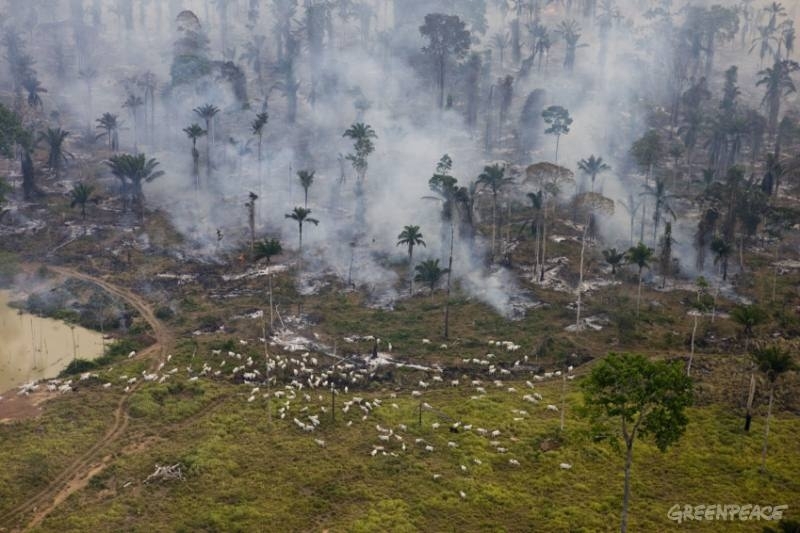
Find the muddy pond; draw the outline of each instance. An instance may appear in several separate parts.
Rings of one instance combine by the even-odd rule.
[[[7,304],[16,297],[11,293],[6,291],[0,291],[0,396],[20,385],[36,380],[56,377],[74,358],[93,359],[103,355],[103,339],[99,333],[51,319],[42,318],[25,313],[21,313]]]

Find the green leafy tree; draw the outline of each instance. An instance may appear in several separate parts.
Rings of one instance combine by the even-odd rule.
[[[354,153],[346,156],[346,160],[350,161],[357,175],[359,182],[363,182],[366,178],[366,174],[368,167],[368,156],[376,150],[372,139],[377,138],[377,135],[370,125],[362,123],[355,123],[343,133],[343,137],[351,138],[354,142]]]
[[[458,16],[438,13],[425,15],[424,23],[419,29],[422,36],[428,39],[428,44],[422,48],[423,53],[431,57],[436,66],[437,78],[437,86],[439,90],[439,109],[444,108],[445,97],[446,67],[448,61],[451,57],[457,60],[463,59],[467,54],[471,45],[471,39],[470,32],[466,29],[466,25]]]
[[[408,250],[409,264],[409,270],[411,270],[413,263],[413,250],[415,246],[427,246],[420,231],[420,227],[416,225],[406,225],[398,236],[397,246],[407,246]],[[410,294],[413,295],[413,285],[414,277],[410,275]]]
[[[639,316],[641,295],[643,272],[643,268],[649,268],[649,263],[652,258],[654,253],[653,249],[640,242],[637,246],[630,248],[626,254],[626,260],[630,263],[636,265],[638,269],[638,284],[637,295],[636,314],[637,320]]]
[[[444,275],[448,273],[448,269],[440,267],[438,258],[434,260],[427,260],[415,266],[416,276],[415,274],[414,280],[425,284],[429,287],[431,298],[433,295],[434,289]]]
[[[545,123],[549,125],[543,133],[556,136],[555,161],[558,162],[558,153],[560,137],[562,135],[568,134],[570,130],[570,125],[574,122],[570,116],[568,110],[561,106],[550,106],[541,113]]]
[[[254,249],[254,259],[257,260],[265,258],[268,264],[270,264],[272,256],[280,255],[283,251],[281,242],[277,239],[272,238],[263,240],[256,243]]]
[[[315,175],[315,171],[311,170],[302,170],[297,172],[298,178],[302,187],[304,191],[304,206],[308,208],[308,192],[310,188],[314,181]]]
[[[761,347],[757,348],[752,352],[752,356],[759,370],[766,375],[769,385],[769,399],[762,454],[761,471],[764,472],[766,468],[766,460],[769,431],[769,426],[774,397],[774,393],[775,385],[780,376],[789,371],[796,369],[796,365],[788,351],[780,347],[772,345],[772,346]]]
[[[74,208],[79,205],[81,209],[81,215],[84,220],[86,219],[86,205],[90,202],[95,200],[92,195],[95,187],[81,183],[77,183],[70,191],[70,200],[71,198],[70,208]]]
[[[593,368],[588,378],[583,384],[585,408],[596,423],[607,419],[617,422],[625,447],[623,500],[620,531],[627,532],[631,471],[634,443],[639,437],[652,439],[662,453],[682,436],[688,422],[685,409],[692,404],[692,381],[684,372],[680,363],[676,361],[650,361],[644,355],[611,353]]]
[[[492,230],[491,253],[493,259],[495,257],[496,249],[497,219],[496,220],[497,210],[497,198],[500,191],[506,186],[513,182],[513,179],[505,176],[505,166],[498,164],[484,167],[484,171],[478,176],[476,183],[485,188],[488,188],[492,193]]]
[[[300,256],[302,257],[302,247],[303,225],[306,223],[310,223],[316,226],[319,224],[319,220],[316,219],[309,216],[311,214],[311,210],[303,207],[295,207],[293,211],[285,215],[285,218],[292,219],[298,223],[299,233],[299,244],[298,248]]]

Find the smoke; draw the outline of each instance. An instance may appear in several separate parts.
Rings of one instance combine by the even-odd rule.
[[[148,205],[164,211],[185,238],[185,253],[211,261],[247,245],[249,238],[247,203],[250,191],[256,194],[256,231],[258,238],[280,238],[286,250],[298,249],[298,224],[284,216],[305,201],[296,171],[314,169],[316,178],[308,193],[308,206],[320,224],[303,226],[303,287],[314,287],[314,279],[330,275],[368,290],[376,305],[387,305],[405,295],[404,247],[396,246],[397,236],[405,225],[420,225],[427,246],[415,248],[415,261],[438,259],[445,268],[449,252],[449,231],[442,225],[440,204],[422,198],[431,194],[427,184],[441,155],[450,154],[460,186],[473,182],[486,163],[502,155],[485,153],[482,132],[486,120],[498,112],[487,104],[488,87],[482,86],[478,126],[471,132],[458,105],[440,112],[436,106],[436,91],[428,67],[419,64],[422,40],[414,24],[395,32],[391,13],[378,2],[366,2],[375,12],[370,31],[379,38],[363,42],[363,17],[337,21],[321,58],[313,58],[309,46],[300,46],[289,75],[278,61],[274,31],[276,11],[264,7],[252,33],[266,36],[263,87],[256,86],[253,69],[239,58],[251,36],[245,2],[229,2],[224,32],[221,13],[199,1],[157,2],[134,16],[134,31],[124,29],[129,22],[112,10],[111,1],[99,2],[103,24],[91,49],[78,49],[70,31],[62,31],[57,38],[73,59],[97,70],[90,97],[86,81],[77,77],[77,64],[71,64],[71,75],[61,81],[42,68],[52,101],[69,124],[92,124],[102,111],[120,114],[127,128],[120,132],[123,152],[137,148],[158,160],[166,176],[144,186]],[[515,130],[525,98],[535,89],[545,89],[548,105],[566,106],[575,121],[569,133],[561,138],[557,162],[577,172],[577,161],[592,154],[602,156],[613,168],[598,178],[599,191],[615,201],[639,195],[641,178],[628,153],[631,143],[646,131],[656,103],[668,101],[667,86],[672,44],[661,29],[662,19],[643,19],[632,2],[619,2],[619,11],[626,15],[613,24],[603,46],[600,27],[590,18],[565,14],[551,4],[542,14],[542,22],[552,29],[565,18],[578,18],[586,48],[577,48],[574,72],[562,69],[563,44],[556,33],[544,72],[534,68],[524,79],[494,63],[489,80],[508,74],[515,75],[514,94],[506,130]],[[222,38],[237,49],[232,59],[248,74],[249,109],[244,106],[234,86],[216,72],[197,83],[170,87],[177,12],[193,9],[210,39],[208,58],[223,61]],[[521,288],[508,270],[486,267],[487,245],[480,237],[470,241],[455,232],[453,278],[469,294],[509,317]],[[362,198],[356,193],[356,172],[343,157],[353,151],[352,141],[341,135],[354,122],[368,123],[377,133],[376,150],[369,158]],[[201,190],[193,190],[191,142],[182,130],[193,123],[206,124],[192,109],[210,103],[220,108],[210,136],[199,139]],[[134,114],[120,106],[129,92],[141,92],[141,86],[129,80],[151,71],[158,81],[152,122],[148,102]],[[629,216],[618,204],[614,215],[601,218],[604,241],[625,248],[629,241]],[[675,249],[685,270],[694,268],[691,220],[674,224]],[[516,156],[521,165],[554,159],[555,138],[540,133],[536,149]],[[490,48],[491,35],[504,29],[502,15],[491,6],[486,35],[473,34],[475,52]],[[260,110],[269,112],[259,163],[257,140],[249,125]],[[297,123],[288,124],[291,79],[297,82]],[[306,32],[302,2],[291,25],[298,39]],[[48,15],[62,30],[74,24],[66,10]],[[452,65],[448,90],[457,91],[458,69]],[[89,11],[83,19],[86,24],[96,15]],[[576,191],[564,190],[562,200]],[[742,78],[754,71],[743,69]]]

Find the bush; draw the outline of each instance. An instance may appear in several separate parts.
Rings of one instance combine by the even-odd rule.
[[[61,372],[60,376],[68,376],[87,372],[97,368],[99,362],[78,358],[70,362],[65,369]]]
[[[162,306],[155,310],[155,316],[160,320],[169,320],[173,318],[175,314],[173,310],[167,306]]]

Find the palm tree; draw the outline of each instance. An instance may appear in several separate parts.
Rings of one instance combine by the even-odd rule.
[[[630,218],[630,244],[633,245],[634,239],[634,228],[636,215],[638,211],[642,204],[641,201],[637,201],[635,196],[629,193],[627,202],[622,200],[617,200],[618,203],[624,207],[628,214]]]
[[[115,153],[118,148],[118,133],[121,123],[118,119],[118,115],[106,112],[100,118],[96,119],[97,124],[96,128],[104,131],[96,137],[99,139],[104,136],[107,138],[108,146],[111,151]]]
[[[244,204],[248,212],[248,222],[250,230],[250,245],[251,255],[255,255],[255,213],[256,201],[260,197],[252,191],[248,195],[249,201]]]
[[[625,258],[625,253],[619,251],[615,248],[612,248],[601,251],[607,264],[609,264],[612,268],[612,276],[616,276],[616,269],[622,262]]]
[[[477,183],[484,187],[488,187],[492,192],[492,233],[491,254],[493,260],[495,255],[497,226],[496,214],[497,206],[497,198],[498,194],[503,187],[513,182],[513,178],[505,177],[505,167],[499,164],[489,166],[485,166],[483,172],[478,176]]]
[[[211,149],[214,139],[214,133],[212,122],[214,118],[220,111],[217,107],[212,104],[206,104],[194,109],[194,112],[205,121],[205,127],[207,134],[206,151],[207,173],[206,171],[208,185],[210,184],[212,167],[211,156]]]
[[[97,70],[90,66],[86,68],[79,70],[78,77],[86,83],[87,93],[87,104],[89,112],[88,115],[89,122],[91,122],[91,118],[93,115],[93,94],[92,89],[93,83],[98,74]],[[89,123],[89,128],[91,127]]]
[[[762,77],[757,81],[756,86],[765,85],[765,94],[762,100],[762,105],[766,105],[768,109],[768,131],[774,135],[777,127],[780,109],[781,99],[787,95],[796,91],[796,88],[791,78],[791,74],[800,68],[800,64],[791,60],[781,60],[775,62],[772,68],[767,68],[758,72],[758,75]]]
[[[137,95],[129,94],[122,107],[128,109],[132,119],[134,127],[134,152],[138,152],[138,109],[144,105],[143,99]]]
[[[262,172],[262,149],[264,128],[268,122],[269,115],[265,112],[257,113],[256,117],[251,124],[251,128],[252,134],[258,136],[258,150],[257,154],[258,160],[258,169],[259,191],[261,194]]]
[[[413,263],[413,250],[415,245],[427,246],[420,231],[420,227],[415,225],[407,225],[398,236],[397,246],[405,245],[408,247],[409,265],[409,270],[411,270]],[[411,276],[410,287],[410,294],[413,295],[413,286],[414,276]]]
[[[264,63],[263,51],[265,50],[265,45],[266,37],[262,35],[256,35],[244,45],[245,50],[240,56],[240,60],[250,65],[256,75],[259,89],[264,91],[264,81],[263,77]]]
[[[266,258],[267,264],[270,264],[271,257],[281,254],[283,250],[280,241],[273,238],[274,239],[263,240],[256,243],[254,249],[254,259],[258,260],[262,258]]]
[[[611,167],[604,162],[602,157],[596,157],[592,154],[588,159],[583,159],[578,162],[578,168],[581,170],[591,178],[591,192],[594,192],[594,186],[597,175],[610,169]]]
[[[644,185],[645,191],[640,195],[653,197],[654,201],[654,212],[653,216],[654,226],[653,239],[654,245],[657,237],[657,232],[660,222],[662,212],[665,212],[671,216],[674,221],[677,217],[669,202],[675,197],[666,191],[666,181],[661,178],[656,178],[655,187],[648,184]]]
[[[710,247],[715,256],[714,264],[719,264],[721,267],[723,276],[722,279],[723,281],[727,280],[728,264],[729,258],[733,251],[733,246],[722,238],[719,237],[712,240]]]
[[[745,350],[748,350],[750,340],[754,334],[754,328],[764,323],[767,318],[766,312],[762,309],[754,305],[740,305],[732,309],[730,313],[730,318],[742,328],[742,335],[745,339]]]
[[[783,374],[796,368],[795,364],[789,352],[777,346],[759,347],[753,351],[752,356],[760,371],[765,374],[770,384],[768,409],[765,427],[765,433],[762,451],[762,458],[761,471],[764,472],[766,459],[770,420],[773,403],[775,385],[778,378]]]
[[[504,62],[504,51],[509,47],[510,43],[510,37],[508,33],[496,33],[492,38],[492,42],[495,48],[497,48],[500,54],[500,66],[502,69]]]
[[[542,247],[540,244],[542,237],[542,225],[544,202],[544,195],[541,189],[535,193],[529,192],[525,195],[530,200],[532,211],[531,230],[535,238],[535,255],[534,278],[536,278],[541,260],[543,270],[543,254],[540,254]]]
[[[292,213],[285,214],[285,218],[294,220],[298,223],[299,233],[299,244],[298,249],[300,257],[302,257],[302,246],[303,224],[306,223],[313,223],[315,226],[319,224],[319,220],[309,217],[311,210],[303,207],[295,207]]]
[[[92,194],[94,190],[94,186],[88,186],[82,183],[77,183],[70,192],[71,201],[70,208],[74,208],[77,206],[81,206],[81,215],[84,220],[86,219],[86,204],[94,200]]]
[[[414,280],[424,283],[429,286],[431,298],[433,296],[433,292],[437,283],[441,280],[442,276],[448,273],[448,269],[442,269],[439,264],[439,259],[427,260],[415,266],[416,273]]]
[[[111,157],[107,163],[113,174],[121,179],[128,181],[133,202],[139,212],[140,220],[144,222],[144,207],[145,199],[142,187],[144,183],[149,183],[166,174],[162,171],[157,171],[156,168],[160,163],[154,158],[149,159],[143,154],[132,155],[128,154],[122,154]]]
[[[34,75],[30,75],[22,81],[22,87],[28,92],[27,101],[29,106],[34,108],[38,107],[43,108],[43,102],[39,94],[49,92],[43,88],[39,80]]]
[[[565,41],[566,47],[564,67],[571,72],[574,67],[576,51],[577,47],[589,46],[587,45],[577,45],[581,37],[580,28],[576,20],[565,21],[564,20],[559,24],[555,32],[561,35]]]
[[[197,139],[207,134],[207,131],[202,129],[198,124],[195,123],[190,126],[183,129],[187,136],[192,142],[192,149],[193,171],[194,182],[195,190],[198,190],[200,186],[199,169],[199,152],[196,148]]]
[[[372,139],[377,138],[376,134],[372,127],[363,123],[355,123],[343,133],[343,137],[347,137],[353,140],[355,153],[346,155],[346,159],[350,161],[360,181],[364,181],[368,165],[367,158],[375,149]]]
[[[315,175],[315,171],[302,170],[297,172],[298,178],[302,187],[304,190],[304,205],[307,209],[308,205],[308,191],[314,180]]]
[[[626,254],[626,258],[629,263],[637,265],[638,269],[638,286],[637,293],[636,316],[638,320],[639,315],[642,283],[642,274],[644,268],[649,268],[649,262],[653,256],[654,250],[648,247],[640,241],[637,246],[630,248]]]
[[[49,150],[48,160],[47,164],[50,169],[55,171],[56,175],[56,179],[60,179],[60,172],[63,163],[67,162],[69,158],[74,158],[74,156],[64,148],[64,142],[71,133],[60,128],[49,128],[44,132],[40,132],[39,141],[45,141]]]

